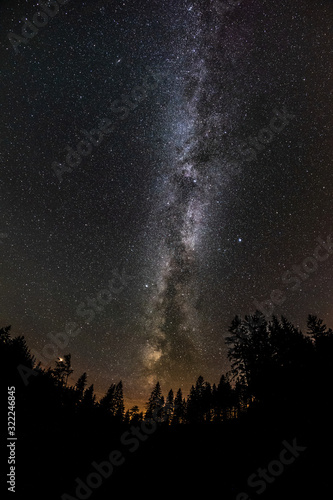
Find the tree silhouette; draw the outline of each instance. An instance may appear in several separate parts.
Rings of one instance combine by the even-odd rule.
[[[139,407],[136,405],[129,410],[130,419],[130,423],[133,425],[137,425],[139,423],[140,419],[140,414]]]
[[[273,354],[272,346],[269,341],[268,323],[262,313],[257,311],[254,315],[245,316],[243,321],[239,316],[235,316],[229,329],[231,336],[226,338],[226,344],[229,346],[228,357],[231,362],[232,372],[237,382],[249,388],[249,393],[259,397],[265,390],[266,377],[263,380],[263,373],[269,370]]]
[[[203,377],[199,376],[196,382],[196,385],[191,387],[190,392],[187,403],[186,412],[186,418],[188,422],[193,423],[198,423],[209,422],[211,419],[212,395],[211,387],[210,383],[204,381]]]
[[[152,391],[148,401],[146,404],[146,410],[145,417],[146,419],[154,417],[162,415],[161,414],[161,409],[164,405],[164,398],[162,394],[161,387],[159,382],[157,382],[153,390]]]
[[[164,410],[164,421],[167,423],[165,424],[169,424],[171,423],[174,409],[174,394],[172,389],[170,389],[169,393],[168,393]]]
[[[124,420],[123,421],[126,426],[129,426],[130,424],[130,413],[129,409],[127,409],[124,416]]]
[[[87,374],[85,371],[79,378],[74,386],[73,391],[73,399],[75,404],[77,405],[81,403],[86,385],[87,385]]]
[[[29,381],[36,378],[40,371],[40,365],[36,365],[36,361],[34,357],[31,353],[28,347],[24,336],[18,336],[12,339],[10,334],[11,326],[8,326],[0,329],[0,382],[5,388],[7,379],[11,381],[11,384],[15,384],[19,390],[28,385]]]
[[[305,381],[311,382],[308,369],[313,355],[313,346],[310,339],[304,336],[300,330],[283,317],[279,321],[275,316],[268,322],[260,312],[252,316],[245,316],[244,321],[236,315],[229,330],[233,334],[226,339],[229,349],[228,356],[231,361],[233,375],[237,383],[237,389],[242,398],[242,402],[239,406],[240,411],[246,408],[253,397],[256,401],[269,405],[275,404],[279,401],[288,400],[290,404],[295,403],[305,397],[301,390]],[[293,397],[297,393],[297,398]]]
[[[94,384],[91,384],[84,392],[80,407],[85,410],[92,410],[95,406],[96,401],[96,397],[94,393]]]
[[[75,385],[75,389],[77,392],[79,399],[82,399],[83,393],[85,389],[87,382],[87,374],[85,371],[79,378],[76,383]]]
[[[121,422],[124,418],[125,408],[124,408],[123,387],[122,381],[121,381],[116,385],[115,389],[114,400],[114,408],[113,413],[116,419]]]
[[[106,393],[104,397],[100,400],[99,404],[99,408],[109,415],[115,418],[119,421],[123,421],[125,412],[123,394],[123,385],[121,380],[118,384],[112,383]]]
[[[73,369],[71,367],[71,354],[67,354],[63,358],[59,358],[56,362],[56,366],[53,371],[53,373],[56,378],[60,384],[65,384],[66,387],[67,385],[68,379],[71,374],[73,373]]]
[[[144,420],[144,415],[142,411],[140,413],[138,406],[134,406],[130,411],[131,415],[131,424],[138,424]]]
[[[172,424],[175,425],[182,423],[184,421],[185,413],[185,404],[183,400],[182,392],[181,388],[179,388],[176,394],[176,396],[174,402],[174,410],[172,420]]]
[[[309,315],[307,321],[308,333],[314,343],[316,351],[321,355],[324,355],[325,352],[331,351],[333,342],[333,332],[331,328],[328,329],[326,325],[324,324],[322,319],[320,319],[313,315]]]
[[[222,375],[218,384],[213,386],[200,375],[192,386],[187,399],[183,398],[180,387],[175,398],[172,389],[168,393],[165,406],[160,383],[156,383],[146,404],[145,418],[162,417],[169,424],[176,425],[181,423],[204,424],[222,422],[260,404],[268,408],[272,406],[293,409],[304,406],[309,397],[317,397],[318,404],[327,399],[333,378],[331,358],[333,351],[333,331],[324,324],[322,320],[313,315],[309,315],[306,336],[284,317],[267,320],[259,311],[243,318],[236,316],[232,321],[226,341],[229,348],[228,355],[231,362],[231,373]],[[97,405],[92,385],[86,390],[87,376],[86,371],[81,375],[73,387],[68,387],[69,376],[73,373],[70,354],[58,359],[54,369],[42,369],[37,367],[23,336],[11,338],[9,326],[0,329],[0,364],[2,372],[19,382],[23,388],[22,379],[31,383],[30,393],[37,394],[40,389],[45,392],[44,398],[52,408],[56,406],[70,408],[90,409],[96,406],[115,421],[137,423],[144,419],[137,406],[125,412],[122,381],[110,385],[106,393]]]
[[[332,357],[333,351],[333,331],[315,316],[309,315],[306,335],[284,317],[267,320],[260,313],[252,316],[235,317],[229,330],[228,345],[232,371],[222,375],[218,383],[212,385],[200,375],[192,386],[189,395],[184,398],[180,387],[175,396],[171,388],[168,392],[165,405],[160,383],[156,383],[146,404],[145,417],[167,422],[157,427],[160,434],[155,438],[148,438],[143,457],[151,456],[161,474],[165,464],[174,462],[174,452],[178,444],[182,442],[182,452],[188,450],[188,461],[197,448],[207,458],[222,435],[227,451],[225,456],[218,457],[233,477],[232,466],[228,469],[228,459],[233,465],[239,459],[239,449],[246,456],[250,445],[256,443],[257,435],[263,434],[261,448],[266,446],[265,437],[268,429],[279,430],[279,424],[283,422],[279,439],[294,432],[300,422],[302,444],[307,431],[314,429],[318,434],[323,427],[325,440],[330,428],[330,397],[333,379]],[[0,329],[0,355],[1,385],[6,382],[17,387],[16,395],[23,418],[20,422],[21,442],[26,443],[29,451],[33,445],[32,435],[52,429],[48,436],[54,451],[44,468],[40,465],[42,473],[47,475],[50,466],[56,471],[66,459],[63,451],[72,438],[73,457],[69,458],[79,464],[85,448],[89,457],[102,457],[105,451],[104,440],[121,435],[125,423],[125,442],[132,447],[144,433],[143,414],[137,405],[125,411],[122,381],[110,385],[105,394],[97,404],[93,383],[87,388],[87,372],[83,373],[72,388],[68,386],[69,376],[72,372],[70,355],[57,360],[55,368],[35,369],[35,361],[23,337],[11,338],[10,327]],[[277,449],[269,450],[268,462],[274,457]],[[157,442],[162,443],[163,451],[158,452]],[[213,459],[208,465],[214,469],[215,463]],[[256,460],[262,459],[254,449]],[[247,469],[241,472],[246,478]]]
[[[233,393],[230,382],[226,375],[222,375],[219,382],[218,386],[213,388],[212,395],[214,407],[214,413],[213,420],[216,422],[220,422],[225,420],[228,418],[233,401]]]
[[[108,389],[104,397],[100,400],[99,405],[100,408],[106,412],[111,412],[109,413],[114,414],[114,402],[115,396],[116,386],[113,382]]]
[[[1,328],[0,331],[0,342],[4,344],[8,344],[11,340],[10,333],[11,325],[9,325],[9,326]]]
[[[313,393],[318,405],[328,404],[326,402],[330,400],[330,394],[333,381],[333,368],[332,364],[333,342],[333,331],[324,324],[322,320],[313,315],[309,315],[307,321],[308,333],[311,339],[315,352],[313,367],[314,370],[320,383],[313,387]]]

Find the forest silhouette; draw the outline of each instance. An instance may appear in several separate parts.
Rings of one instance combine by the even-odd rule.
[[[43,368],[37,364],[23,336],[12,337],[9,326],[0,329],[0,360],[2,393],[5,398],[8,386],[16,386],[17,465],[17,498],[102,498],[111,498],[114,493],[150,493],[156,495],[166,490],[173,496],[195,495],[198,487],[204,487],[206,494],[214,494],[215,488],[222,499],[289,498],[323,494],[330,490],[330,464],[326,454],[332,445],[331,400],[333,376],[333,331],[315,316],[309,314],[305,334],[284,317],[267,319],[258,311],[252,315],[233,318],[226,341],[231,370],[221,376],[218,384],[212,384],[199,375],[186,396],[179,387],[164,394],[158,380],[142,412],[137,406],[125,409],[122,381],[112,382],[105,395],[98,401],[86,373],[81,374],[73,386],[68,383],[73,372],[70,353],[56,360],[54,368]],[[290,439],[306,447],[306,451],[280,475],[269,481],[264,493],[260,494],[246,482],[251,474],[277,457],[284,441]],[[108,458],[113,449],[119,464],[97,487],[82,486],[77,497],[77,477],[85,484],[87,476]]]

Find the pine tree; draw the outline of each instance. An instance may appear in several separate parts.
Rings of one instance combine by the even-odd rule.
[[[77,394],[78,400],[81,400],[83,396],[84,390],[86,386],[87,382],[87,374],[85,371],[79,378],[76,383],[74,387]]]
[[[157,382],[155,387],[154,388],[146,405],[147,410],[146,411],[145,418],[150,418],[154,417],[155,418],[160,416],[160,411],[161,409],[164,405],[164,398],[162,394],[161,387],[159,382]]]
[[[174,410],[172,420],[172,424],[175,425],[182,423],[184,418],[184,403],[181,388],[179,388],[176,394],[176,396],[174,400]]]
[[[19,336],[12,339],[10,335],[11,325],[0,329],[0,375],[1,373],[0,382],[6,388],[6,381],[11,380],[13,384],[17,383],[19,386],[23,383],[26,387],[31,381],[36,381],[36,376],[41,373],[40,362],[36,367],[36,360],[26,343],[24,336]]]
[[[73,369],[71,367],[71,354],[67,354],[63,358],[59,358],[56,362],[56,366],[53,371],[53,374],[60,384],[65,384],[66,387],[67,385],[68,379],[71,374],[73,373]]]
[[[115,384],[111,384],[106,393],[104,397],[100,400],[99,405],[100,408],[107,412],[111,412],[112,415],[114,415],[114,404],[116,388]]]
[[[308,332],[312,337],[315,340],[322,337],[326,334],[327,330],[327,328],[322,319],[319,319],[317,316],[308,314],[308,317],[307,322]]]
[[[218,386],[213,388],[214,414],[214,421],[219,422],[228,419],[228,414],[232,405],[232,389],[229,381],[226,375],[222,375],[219,382]]]
[[[192,384],[187,403],[186,414],[186,418],[188,422],[195,423],[201,423],[210,418],[210,409],[211,389],[210,384],[204,382],[203,376],[199,376],[196,382],[195,388]]]
[[[69,376],[73,373],[74,370],[72,369],[71,364],[71,354],[68,354],[64,356],[65,366],[65,386],[67,386]]]
[[[172,389],[171,388],[167,396],[166,403],[164,410],[164,421],[169,425],[172,419],[174,408],[174,394]]]
[[[132,425],[137,425],[139,422],[139,407],[136,405],[130,409],[130,421]]]
[[[86,410],[94,409],[95,405],[96,397],[94,393],[94,386],[92,383],[85,391],[82,399],[81,406],[83,408]]]
[[[114,405],[114,415],[119,421],[123,421],[125,412],[123,394],[123,385],[121,380],[116,386],[115,388]]]
[[[313,377],[308,383],[308,391],[310,390],[309,386],[312,385],[314,397],[313,397],[317,402],[317,406],[329,406],[330,396],[333,380],[333,367],[332,363],[333,345],[333,332],[331,328],[328,329],[321,319],[319,319],[315,316],[309,315],[307,324],[309,332],[314,350],[313,357],[313,361],[311,361],[312,371],[316,374],[316,378],[319,383],[314,383]],[[305,366],[310,365],[309,361]]]
[[[209,382],[205,382],[202,395],[202,409],[203,417],[204,421],[208,423],[211,421],[212,413],[212,390],[211,385]]]

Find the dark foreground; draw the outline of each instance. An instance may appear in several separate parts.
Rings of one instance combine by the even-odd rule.
[[[57,426],[51,416],[49,428],[46,421],[31,423],[29,432],[17,440],[17,454],[16,493],[14,498],[55,499],[77,498],[106,499],[125,494],[157,496],[188,496],[206,494],[225,499],[250,499],[313,498],[323,498],[331,492],[331,452],[333,441],[330,413],[326,407],[324,414],[308,422],[305,414],[302,423],[292,417],[264,418],[253,412],[241,418],[214,425],[181,425],[177,427],[167,427],[161,423],[150,435],[139,433],[147,439],[142,441],[133,437],[124,444],[120,440],[128,430],[122,425],[108,433],[102,425],[92,421],[90,427],[83,426],[77,421],[63,421]],[[109,460],[110,452],[119,452],[112,455],[118,465],[101,469],[108,478],[102,478],[91,463],[101,464]],[[89,475],[90,486],[102,485],[88,489],[82,486],[76,491],[76,478],[80,478],[86,486]],[[267,475],[258,478],[259,468],[267,470]],[[282,451],[286,448],[286,443],[295,451]],[[281,456],[287,464],[279,465]],[[248,484],[248,478],[252,475],[252,483]]]
[[[86,374],[82,375],[73,387],[67,381],[72,372],[69,355],[57,361],[54,369],[41,370],[36,364],[23,337],[11,338],[8,328],[0,330],[0,382],[1,402],[12,402],[15,419],[15,439],[10,438],[9,414],[4,403],[4,419],[1,425],[1,499],[4,492],[16,499],[79,500],[110,499],[123,496],[170,497],[196,498],[204,495],[229,500],[328,498],[332,496],[331,478],[333,437],[330,400],[333,383],[332,357],[333,353],[333,331],[315,317],[309,316],[309,332],[305,335],[284,319],[267,322],[258,315],[243,323],[236,318],[231,327],[230,356],[238,382],[233,389],[227,378],[222,376],[219,385],[213,387],[200,376],[186,401],[179,390],[175,398],[170,390],[165,402],[158,382],[153,390],[144,416],[133,409],[125,413],[121,383],[111,385],[103,399],[96,403],[92,385],[86,389]],[[8,490],[9,458],[15,465],[15,493]],[[26,379],[17,368],[23,366],[29,375]],[[9,397],[8,385],[16,388]]]

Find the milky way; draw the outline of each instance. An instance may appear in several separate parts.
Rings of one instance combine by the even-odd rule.
[[[64,332],[67,324],[75,322],[79,333],[58,354],[72,353],[74,373],[69,382],[73,384],[84,370],[100,398],[112,382],[123,380],[127,402],[143,404],[158,379],[164,392],[182,387],[185,395],[200,374],[213,383],[230,368],[225,341],[229,325],[236,314],[246,315],[280,289],[286,301],[273,311],[303,326],[308,313],[320,315],[329,326],[333,326],[332,290],[332,268],[327,260],[294,292],[280,278],[312,253],[318,237],[325,240],[331,232],[332,170],[332,83],[333,5],[331,0],[270,0],[144,0],[104,1],[71,0],[15,53],[7,34],[21,35],[23,19],[32,20],[39,8],[36,1],[0,2],[1,38],[0,46],[2,115],[1,142],[1,210],[0,241],[0,326],[12,325],[14,335],[25,335],[30,347],[41,354],[53,334]],[[99,145],[88,145],[88,152],[71,171],[65,170],[61,184],[51,165],[64,161],[69,150],[82,142],[106,118],[115,126]],[[286,109],[294,118],[267,142],[267,129],[276,110]],[[130,276],[121,291],[105,301],[105,290],[114,275]],[[146,93],[137,89],[155,73],[162,76]],[[54,358],[45,362],[54,367]]]
[[[182,30],[177,41],[173,43],[174,72],[177,76],[173,82],[172,99],[161,127],[161,135],[168,139],[163,150],[163,174],[158,198],[155,203],[154,212],[155,223],[153,229],[160,237],[156,240],[153,235],[147,239],[157,245],[155,249],[158,258],[155,264],[157,286],[147,306],[148,313],[145,325],[146,345],[143,349],[142,355],[145,375],[150,385],[158,379],[164,383],[195,376],[205,342],[196,305],[199,299],[199,282],[198,267],[203,263],[202,254],[207,246],[206,237],[209,214],[218,191],[224,188],[240,170],[238,162],[231,161],[218,136],[225,124],[225,116],[229,117],[229,126],[235,115],[232,104],[228,103],[226,93],[215,87],[212,73],[218,70],[210,63],[211,53],[216,48],[221,17],[205,20],[203,11],[189,3],[186,9],[185,23],[187,36]],[[221,56],[219,63],[226,79],[232,77]],[[212,12],[219,13],[220,2],[215,2]],[[219,102],[224,111],[218,114]]]

